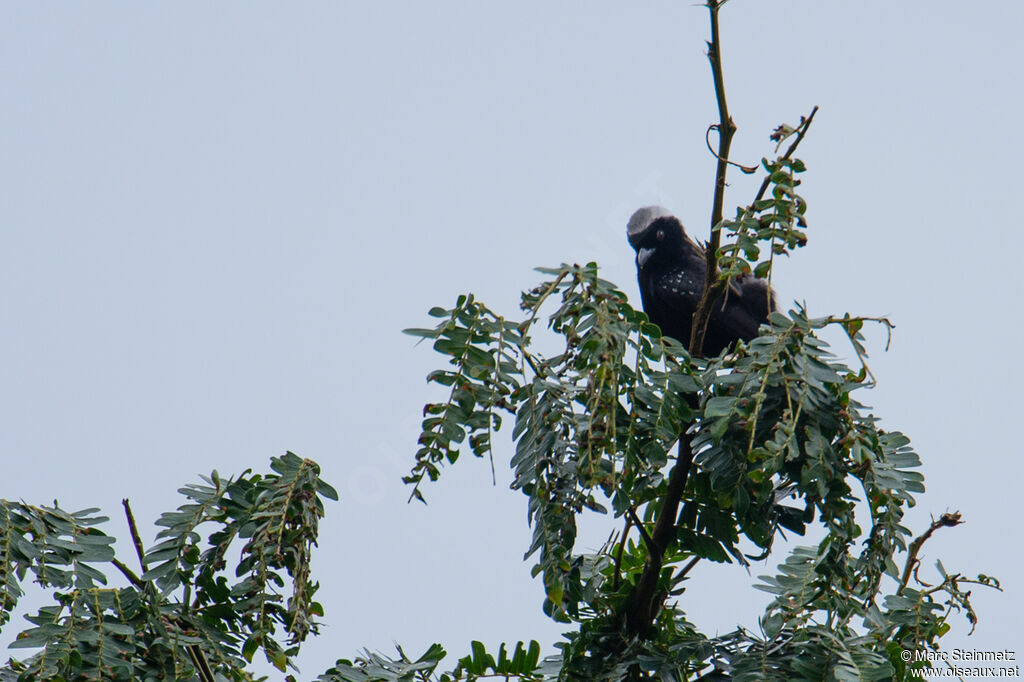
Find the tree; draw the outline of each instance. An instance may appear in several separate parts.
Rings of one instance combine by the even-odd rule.
[[[51,592],[55,602],[27,619],[35,626],[20,633],[13,647],[41,649],[24,662],[11,662],[4,674],[24,680],[73,679],[253,679],[244,671],[258,649],[281,671],[309,633],[315,633],[322,608],[313,599],[318,586],[310,577],[310,558],[323,510],[323,498],[337,499],[335,491],[319,478],[319,466],[288,453],[271,461],[271,475],[244,473],[227,481],[216,473],[180,490],[189,502],[158,519],[157,544],[145,550],[127,499],[123,503],[140,570],[134,570],[115,556],[114,539],[97,528],[108,519],[93,508],[71,513],[58,508],[0,500],[0,626],[6,623],[23,592],[20,584],[31,571],[36,582]],[[109,587],[104,567],[116,568],[128,581],[126,588]],[[237,539],[243,542],[238,560],[228,564],[229,552]],[[203,548],[200,528],[214,526]]]
[[[723,1],[709,0],[709,52],[719,112],[717,160],[704,292],[686,347],[662,334],[593,263],[540,269],[546,280],[522,294],[522,315],[507,318],[467,293],[451,307],[431,309],[437,326],[406,331],[429,340],[449,363],[427,377],[447,390],[447,399],[428,405],[409,483],[414,498],[467,448],[478,457],[490,456],[494,432],[512,417],[514,487],[527,496],[534,536],[527,553],[542,579],[544,613],[574,629],[555,655],[541,660],[539,643],[503,645],[493,654],[478,642],[450,671],[440,672],[445,653],[437,644],[417,658],[373,654],[341,660],[320,680],[474,679],[483,675],[535,679],[904,679],[927,661],[904,662],[902,652],[935,650],[954,610],[976,619],[968,597],[971,584],[999,585],[987,575],[969,579],[937,565],[939,579],[928,585],[918,576],[918,551],[935,530],[960,523],[959,513],[945,514],[917,537],[903,525],[904,512],[924,489],[917,456],[901,433],[884,430],[854,392],[874,385],[861,335],[866,323],[890,330],[889,320],[852,315],[812,317],[801,307],[772,316],[758,338],[716,358],[699,357],[710,301],[727,289],[729,279],[748,272],[770,277],[777,257],[806,244],[806,203],[797,192],[805,165],[794,155],[814,119],[814,109],[796,125],[777,128],[775,156],[762,162],[763,181],[758,192],[729,219],[723,217],[732,133],[721,66],[718,15]],[[3,673],[21,678],[250,679],[246,667],[258,650],[283,671],[322,613],[308,565],[325,499],[337,497],[314,463],[289,453],[272,461],[270,475],[211,476],[182,490],[187,504],[161,517],[157,545],[145,550],[126,501],[139,569],[118,558],[95,510],[68,511],[4,501],[0,549],[0,625],[8,619],[30,571],[57,602],[38,611],[17,644],[42,650]],[[774,596],[755,633],[743,629],[715,638],[700,632],[685,618],[685,593],[699,561],[748,563],[771,555],[775,539],[787,531],[801,536],[814,525],[821,536],[815,544],[796,548],[759,586]],[[617,535],[592,555],[574,551],[578,518],[584,508],[610,514],[622,525]],[[852,369],[833,357],[819,333],[832,325],[844,330],[857,361]],[[533,350],[541,334],[555,336],[561,348],[553,356]],[[130,586],[108,589],[105,566],[116,568]],[[243,541],[239,560],[228,565],[229,549],[236,538]],[[858,501],[868,507],[869,520],[857,519]],[[212,526],[204,544],[198,530]]]

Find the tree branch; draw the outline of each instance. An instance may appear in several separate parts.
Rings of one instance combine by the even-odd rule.
[[[216,678],[209,663],[204,654],[198,645],[188,645],[186,649],[198,676],[202,682],[216,682]]]
[[[139,578],[133,571],[122,562],[116,558],[112,558],[111,562],[132,584],[134,586],[141,591],[146,589],[146,583]]]
[[[718,278],[717,264],[721,238],[720,226],[723,220],[723,209],[728,167],[733,164],[745,171],[743,167],[728,160],[733,136],[737,129],[729,113],[723,74],[718,11],[727,0],[707,0],[711,29],[711,40],[707,43],[720,121],[712,126],[719,134],[717,152],[712,151],[717,161],[711,220],[711,235],[705,251],[706,270],[702,296],[694,313],[688,347],[692,356],[701,355],[712,304],[725,290],[727,282]],[[666,551],[675,537],[679,507],[693,462],[694,454],[689,438],[684,433],[680,438],[677,458],[669,477],[666,492],[650,540],[644,538],[649,550],[648,559],[626,607],[625,620],[628,635],[642,638],[647,635],[657,614],[657,587]],[[797,137],[782,158],[789,158],[798,146],[817,111],[816,106],[807,118],[802,120],[796,131]],[[695,556],[682,570],[681,577],[686,575],[700,559]],[[769,184],[767,178],[753,203],[761,199]],[[696,396],[687,396],[688,402],[696,408]]]
[[[745,166],[739,163],[726,159],[725,158],[726,163],[735,167],[745,174],[752,174],[758,171],[759,165],[751,166]],[[712,130],[718,130],[718,124],[711,124],[706,131],[705,139],[706,145],[709,151],[716,159],[720,158],[713,148],[712,148],[709,136]]]
[[[144,548],[128,499],[124,498],[122,502],[133,543],[141,567],[144,574],[148,569],[144,557]]]
[[[700,561],[701,557],[695,555],[684,567],[679,573],[677,577],[679,579],[685,577],[696,565]]]
[[[692,464],[694,455],[689,437],[685,434],[679,440],[677,460],[670,474],[664,499],[651,535],[650,552],[640,578],[627,604],[625,614],[626,629],[629,636],[645,637],[649,631],[657,611],[655,601],[658,581],[663,563],[664,555],[674,538],[680,503]]]
[[[654,551],[655,546],[652,538],[647,531],[644,525],[636,515],[635,510],[631,507],[627,507],[626,512],[627,520],[632,522],[633,525],[637,527],[645,544],[649,551]]]
[[[810,113],[807,117],[801,117],[801,122],[797,127],[795,133],[796,137],[787,150],[781,159],[785,160],[790,158],[804,137],[819,107],[815,105]],[[749,206],[752,207],[762,199],[770,184],[770,175],[766,175],[754,199]]]
[[[703,295],[693,315],[693,322],[688,346],[691,356],[701,354],[712,303],[724,290],[724,283],[718,281],[717,261],[721,238],[721,231],[714,229],[722,222],[725,189],[731,143],[736,127],[729,114],[726,96],[721,58],[721,47],[718,16],[720,8],[725,0],[708,0],[706,7],[709,11],[711,27],[711,38],[707,45],[719,114],[719,123],[714,126],[719,134],[715,183],[711,220],[711,235],[705,252],[706,269]]]
[[[720,120],[716,126],[719,136],[715,185],[711,222],[711,237],[706,251],[707,267],[703,294],[694,314],[689,349],[691,355],[700,355],[703,344],[711,303],[725,286],[717,281],[717,254],[720,244],[720,231],[713,229],[721,222],[731,142],[736,127],[729,115],[722,72],[718,12],[725,0],[707,0],[711,29],[711,39],[708,43],[708,56],[711,66]],[[689,437],[685,433],[680,436],[676,462],[670,473],[664,498],[652,533],[650,553],[639,580],[631,595],[625,611],[625,622],[628,635],[644,638],[649,631],[657,612],[656,602],[657,586],[667,548],[676,535],[676,526],[680,503],[693,462],[694,454]],[[688,403],[695,407],[696,396],[687,396]]]
[[[620,582],[621,570],[621,564],[624,551],[624,547],[627,541],[628,535],[632,525],[632,520],[627,516],[626,521],[619,544],[615,562],[615,568],[613,580],[613,590],[617,590]]]
[[[960,512],[947,513],[941,515],[939,519],[933,520],[928,530],[911,542],[908,548],[908,555],[898,590],[896,594],[901,595],[908,584],[912,573],[918,562],[917,556],[922,546],[937,529],[944,527],[953,527],[962,523]]]

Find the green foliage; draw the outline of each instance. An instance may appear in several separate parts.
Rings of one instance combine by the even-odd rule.
[[[429,311],[437,325],[405,332],[429,340],[448,363],[426,377],[445,391],[444,400],[426,405],[412,470],[410,499],[425,500],[421,486],[458,461],[462,448],[493,461],[493,435],[512,417],[512,487],[526,495],[533,536],[525,555],[542,579],[544,613],[574,627],[544,660],[537,641],[489,651],[479,641],[448,671],[438,669],[447,652],[437,643],[413,660],[398,646],[396,658],[372,652],[338,662],[317,679],[325,682],[449,682],[490,678],[536,682],[551,680],[905,680],[925,661],[903,662],[903,652],[936,650],[957,611],[976,624],[969,586],[1000,587],[993,577],[966,578],[935,564],[940,579],[931,585],[918,578],[918,551],[935,530],[959,524],[959,513],[945,514],[915,539],[903,516],[924,490],[919,459],[904,434],[884,429],[858,396],[873,384],[862,332],[867,321],[892,329],[884,318],[811,316],[803,306],[771,315],[757,337],[711,358],[692,357],[677,340],[665,337],[593,263],[539,269],[546,279],[521,295],[521,314],[506,318],[469,294]],[[223,480],[216,474],[179,490],[189,502],[159,518],[157,544],[144,552],[127,505],[141,576],[115,557],[114,541],[97,527],[107,520],[92,509],[75,512],[0,500],[0,627],[8,622],[29,573],[56,601],[32,616],[14,646],[39,651],[0,670],[0,680],[75,679],[253,679],[244,669],[258,650],[283,672],[323,615],[309,567],[325,499],[338,499],[314,463],[289,453],[270,462],[274,473]],[[806,165],[792,155],[815,115],[776,130],[774,141],[796,137],[785,153],[762,161],[765,178],[753,201],[722,220],[729,146],[735,127],[725,105],[716,13],[725,1],[708,0],[713,36],[708,46],[719,107],[719,147],[708,272],[714,273],[694,321],[697,332],[710,300],[729,293],[729,279],[750,275],[770,278],[776,258],[806,244],[806,201],[796,192]],[[692,567],[700,561],[747,564],[771,556],[776,539],[789,533],[817,539],[790,551],[775,575],[763,576],[756,587],[772,595],[755,634],[743,628],[713,638],[697,630],[682,609]],[[611,515],[622,527],[595,553],[576,552],[577,525],[584,510]],[[857,362],[849,367],[832,353],[822,334],[829,327],[844,331]],[[107,587],[110,566],[127,578],[128,587]],[[543,354],[532,345],[539,334],[556,351]],[[228,566],[233,547],[240,559]]]
[[[975,624],[969,585],[1000,586],[987,575],[971,580],[937,565],[941,580],[930,586],[917,579],[919,548],[937,528],[959,524],[959,514],[945,514],[915,540],[902,519],[924,488],[918,458],[903,433],[885,430],[856,396],[873,384],[861,330],[869,320],[890,329],[888,320],[850,316],[811,317],[803,307],[772,314],[757,338],[712,358],[696,358],[653,326],[592,263],[541,269],[545,281],[521,295],[521,316],[507,319],[470,295],[460,296],[452,308],[430,310],[438,325],[406,332],[431,340],[449,363],[427,377],[446,390],[446,400],[426,405],[414,466],[405,480],[421,501],[423,480],[436,480],[466,444],[476,457],[492,455],[492,435],[513,417],[512,487],[526,495],[533,538],[526,551],[543,583],[543,609],[552,619],[575,625],[553,655],[541,660],[538,642],[489,651],[479,641],[448,671],[438,669],[447,652],[437,644],[415,659],[371,653],[340,661],[317,679],[327,681],[584,680],[677,680],[906,679],[921,662],[903,663],[902,651],[936,649],[958,610]],[[13,646],[39,650],[1,671],[2,679],[252,679],[246,668],[258,650],[283,672],[322,614],[309,568],[325,499],[338,498],[315,464],[289,453],[271,461],[272,474],[222,479],[216,472],[180,490],[188,502],[159,518],[156,544],[144,552],[126,503],[141,574],[120,561],[95,509],[74,512],[0,500],[0,626],[8,622],[29,572],[55,599],[37,612]],[[807,533],[813,525],[817,544],[796,547],[772,575],[756,586],[773,595],[756,633],[741,629],[714,638],[699,632],[682,609],[691,568],[699,561],[748,563],[769,556],[779,535]],[[576,551],[577,525],[584,509],[613,516],[623,528],[595,553]],[[851,368],[833,355],[821,332],[831,326],[844,331],[858,364]],[[803,241],[771,227],[771,217],[748,237],[790,248]],[[730,223],[736,241],[721,246],[722,253],[758,258],[750,248],[738,248],[745,225]],[[777,202],[758,211],[804,206],[794,194],[772,190]],[[552,354],[535,351],[532,339],[542,333],[559,340]],[[107,587],[111,566],[129,580],[127,587]],[[767,165],[773,187],[791,177]]]
[[[544,611],[554,619],[579,625],[560,647],[560,679],[683,679],[715,669],[735,679],[883,679],[906,670],[892,644],[908,649],[936,648],[952,610],[963,610],[975,621],[963,583],[997,584],[955,576],[928,590],[910,589],[896,562],[901,552],[912,565],[921,539],[908,551],[911,531],[903,525],[904,514],[924,489],[919,459],[902,433],[884,430],[856,395],[873,384],[862,334],[866,321],[892,330],[887,319],[850,316],[811,317],[803,307],[772,315],[756,339],[710,359],[693,358],[673,339],[665,338],[592,263],[539,270],[548,278],[522,295],[518,320],[497,313],[471,295],[459,296],[453,308],[430,310],[438,325],[405,332],[434,340],[434,349],[448,360],[448,368],[431,373],[427,380],[449,388],[448,400],[427,405],[413,470],[406,480],[419,500],[423,478],[437,479],[444,463],[454,463],[466,438],[475,456],[491,455],[492,432],[502,427],[502,416],[514,415],[513,487],[526,494],[534,537],[525,557],[536,557],[532,573],[543,576]],[[742,630],[714,639],[698,633],[672,601],[683,593],[689,570],[698,561],[747,563],[770,555],[775,539],[788,531],[803,536],[814,523],[821,538],[816,546],[800,547],[758,587],[776,595],[761,620],[761,637]],[[732,236],[719,249],[720,283],[747,273],[770,274],[774,258],[806,243],[805,200],[794,192],[805,164],[791,156],[764,162],[769,199],[758,199],[719,226]],[[584,509],[610,514],[623,521],[623,531],[595,553],[576,553],[577,522]],[[851,369],[833,354],[820,332],[836,326],[846,334],[858,364]],[[543,355],[532,347],[542,327],[558,339],[556,352]],[[655,606],[649,614],[638,608],[649,573],[655,581]],[[679,495],[679,515],[661,520],[673,495]],[[662,525],[670,530],[666,543],[654,537]],[[863,502],[870,516],[866,523],[855,514]],[[639,613],[652,627],[630,623]],[[771,256],[757,264],[763,244]],[[807,119],[789,132],[803,133]]]
[[[557,671],[557,661],[540,661],[540,644],[532,640],[528,646],[518,641],[510,657],[506,645],[501,644],[496,657],[488,652],[483,643],[475,641],[471,643],[471,653],[459,660],[455,669],[449,672],[437,672],[437,666],[447,654],[440,645],[434,644],[422,655],[414,661],[408,658],[401,647],[397,647],[398,657],[392,658],[367,651],[354,661],[343,659],[317,679],[321,682],[400,682],[435,679],[439,682],[453,682],[460,679],[470,682],[483,678],[497,678],[527,682],[538,682],[555,678]]]
[[[903,663],[902,651],[936,649],[955,611],[976,622],[969,585],[1000,586],[987,575],[971,580],[937,565],[941,580],[929,586],[917,578],[918,550],[937,528],[959,524],[959,514],[945,514],[914,540],[903,518],[924,488],[919,459],[904,434],[883,429],[858,396],[873,384],[862,332],[867,321],[891,330],[885,318],[812,316],[802,307],[771,315],[758,337],[711,358],[697,358],[658,330],[593,263],[539,269],[545,280],[522,294],[519,316],[502,316],[471,295],[459,296],[452,308],[432,308],[435,327],[405,330],[432,343],[448,365],[427,375],[447,396],[427,405],[412,470],[405,480],[421,502],[423,481],[436,480],[466,445],[476,457],[492,456],[493,436],[511,417],[513,487],[526,495],[533,538],[525,554],[542,580],[544,613],[574,627],[552,656],[542,659],[537,641],[489,651],[477,641],[450,671],[439,668],[447,652],[436,643],[416,659],[372,653],[340,661],[317,679],[325,681],[586,680],[677,680],[906,679],[921,662]],[[114,540],[98,528],[107,520],[93,509],[77,512],[0,500],[0,626],[8,622],[30,572],[56,602],[33,614],[14,646],[39,650],[0,671],[1,679],[252,679],[246,668],[258,651],[283,672],[323,613],[309,567],[325,499],[338,499],[314,463],[289,453],[271,461],[272,474],[222,479],[216,472],[180,489],[188,502],[159,518],[156,544],[144,552],[126,502],[140,573],[115,557]],[[769,274],[774,257],[804,244],[806,202],[794,192],[803,163],[787,154],[764,164],[771,199],[758,199],[717,228],[730,235],[718,251],[722,268],[716,287],[744,273]],[[698,631],[681,609],[697,561],[749,563],[769,556],[778,537],[812,530],[817,544],[795,547],[774,575],[762,576],[758,588],[773,595],[755,634],[742,628],[714,638]],[[576,551],[577,525],[584,510],[613,516],[622,529],[595,553]],[[830,326],[844,331],[857,362],[852,368],[833,355],[821,332]],[[111,566],[128,580],[126,587],[107,587]],[[532,344],[541,333],[554,352],[541,353]],[[772,255],[755,265],[764,244]]]
[[[715,229],[728,231],[734,239],[719,248],[718,264],[724,277],[729,278],[753,273],[757,278],[770,276],[774,256],[787,255],[795,248],[805,246],[807,239],[805,231],[807,202],[794,191],[801,181],[795,177],[807,169],[800,159],[787,158],[783,156],[772,161],[762,160],[772,194],[771,198],[757,199],[749,206],[737,209],[735,219],[722,221]],[[757,263],[766,244],[769,256],[766,260]],[[789,128],[795,133],[797,129]]]
[[[561,675],[569,679],[637,678],[680,679],[715,668],[737,679],[885,679],[902,666],[892,642],[910,650],[936,646],[953,606],[973,614],[960,575],[931,590],[914,590],[902,584],[896,556],[907,551],[911,532],[902,523],[905,511],[924,489],[918,458],[902,433],[884,430],[854,393],[872,385],[861,331],[865,321],[889,322],[849,316],[812,318],[801,308],[772,315],[758,338],[714,359],[693,359],[676,342],[661,335],[592,264],[540,270],[548,279],[522,295],[523,319],[511,322],[471,296],[460,296],[453,309],[431,311],[443,321],[432,329],[411,329],[407,333],[431,339],[452,369],[432,373],[427,379],[452,388],[450,401],[428,406],[413,473],[405,480],[418,488],[425,473],[434,480],[467,434],[488,432],[472,449],[479,457],[489,454],[491,430],[502,426],[495,411],[515,415],[514,486],[527,496],[534,536],[526,557],[537,555],[533,573],[543,575],[546,611],[552,618],[580,625],[560,647]],[[740,562],[769,555],[775,538],[786,531],[803,535],[813,522],[823,537],[816,546],[795,548],[776,576],[766,576],[758,587],[776,595],[762,618],[762,637],[742,630],[715,639],[699,634],[667,600],[682,594],[687,572],[695,561]],[[660,609],[649,637],[632,637],[622,623],[652,553],[651,538],[667,491],[672,447],[681,436],[696,454],[659,578]],[[594,554],[575,553],[576,523],[583,509],[610,513],[626,522],[621,535]],[[819,333],[831,325],[844,330],[861,365],[852,369],[835,357]],[[546,327],[561,338],[557,353],[549,356],[532,351],[531,342],[544,304],[551,304]],[[862,500],[871,514],[866,527],[855,515]]]
[[[106,583],[105,575],[92,564],[106,564],[114,555],[112,547],[114,540],[105,535],[95,527],[109,519],[103,516],[95,516],[97,509],[87,509],[72,514],[54,507],[35,507],[5,500],[0,501],[0,572],[0,625],[7,623],[22,593],[21,583],[30,570],[33,574],[36,582],[63,590],[87,590]]]
[[[322,608],[311,599],[319,586],[310,579],[310,554],[324,510],[321,498],[338,499],[334,490],[320,479],[318,465],[289,453],[271,460],[272,475],[244,473],[234,480],[223,480],[216,473],[179,491],[190,501],[159,519],[158,543],[143,555],[139,538],[135,537],[144,571],[140,577],[115,557],[114,540],[96,527],[108,520],[93,509],[70,513],[55,507],[40,507],[2,500],[3,526],[0,535],[1,622],[6,622],[22,593],[22,584],[29,571],[56,601],[27,618],[34,626],[20,633],[13,647],[40,649],[34,656],[12,665],[21,680],[52,679],[195,679],[201,667],[226,679],[252,679],[244,669],[259,648],[282,671],[308,634],[315,633]],[[108,587],[107,571],[113,565],[130,581],[128,587]],[[226,557],[235,539],[243,541],[239,563],[230,567]],[[212,529],[203,545],[200,527]],[[287,637],[279,642],[278,629]]]
[[[336,664],[317,679],[320,682],[408,682],[425,679],[434,672],[440,662],[447,654],[439,644],[434,644],[420,657],[414,661],[409,659],[399,646],[398,651],[399,658],[394,659],[368,651],[354,661],[344,659],[338,660]]]

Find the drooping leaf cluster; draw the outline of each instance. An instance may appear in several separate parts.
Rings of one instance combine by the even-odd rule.
[[[337,499],[335,491],[319,478],[319,466],[290,453],[271,460],[272,475],[245,474],[226,481],[216,473],[180,490],[190,501],[159,519],[158,543],[143,553],[140,538],[135,538],[143,571],[135,572],[114,556],[114,539],[97,528],[108,518],[95,515],[96,509],[70,513],[55,507],[37,507],[18,502],[0,501],[0,623],[6,622],[22,593],[27,574],[52,594],[55,602],[27,618],[34,626],[20,633],[14,647],[40,650],[12,667],[22,680],[63,679],[204,679],[203,674],[238,680],[252,679],[245,669],[258,649],[282,671],[308,634],[315,633],[322,608],[312,599],[318,586],[310,576],[311,552],[324,511],[322,498]],[[109,587],[107,574],[113,565],[129,580],[126,587]]]

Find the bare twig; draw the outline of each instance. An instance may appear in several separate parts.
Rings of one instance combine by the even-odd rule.
[[[143,591],[146,587],[146,583],[128,567],[122,562],[116,558],[112,558],[111,563],[138,589]]]
[[[702,558],[698,556],[695,556],[687,563],[679,573],[677,577],[677,580],[685,577],[696,565]]]
[[[212,669],[198,645],[188,645],[186,649],[196,671],[197,675],[202,682],[216,682]]]
[[[647,531],[644,525],[636,515],[635,511],[632,507],[628,507],[625,512],[628,518],[638,529],[645,544],[650,552],[656,551],[656,547],[652,538]]]
[[[796,137],[782,157],[783,160],[790,159],[804,137],[819,107],[815,105],[810,113],[807,117],[801,117],[801,122],[797,127],[795,133]],[[770,184],[770,175],[765,177],[754,199],[750,205],[751,208],[762,199]]]
[[[717,131],[719,128],[718,124],[711,124],[706,131],[705,140],[707,148],[716,159],[723,160],[714,150],[711,145],[710,138],[710,131]],[[736,162],[724,158],[725,162],[737,168],[745,174],[752,174],[756,172],[759,166],[746,166]]]
[[[944,527],[952,527],[962,524],[961,515],[958,511],[951,513],[944,513],[938,519],[934,520],[926,531],[911,542],[908,548],[908,554],[897,595],[901,594],[907,586],[918,561],[917,556],[922,546],[937,529]]]
[[[711,38],[708,42],[708,55],[712,72],[719,114],[717,129],[719,139],[712,211],[710,239],[705,252],[706,264],[704,291],[694,315],[689,348],[691,355],[700,355],[702,349],[712,303],[723,291],[725,284],[717,281],[717,262],[722,232],[715,229],[722,221],[729,153],[736,126],[729,114],[726,96],[721,58],[721,47],[718,14],[724,0],[708,0],[706,7],[709,11],[711,27]]]
[[[613,580],[613,590],[617,590],[619,585],[621,573],[621,563],[627,538],[632,525],[632,520],[627,515],[625,526],[623,530],[616,556],[615,563],[615,568]]]
[[[130,533],[137,556],[144,574],[148,569],[144,556],[145,555],[144,548],[128,498],[122,499],[122,505],[125,511],[127,521]]]

